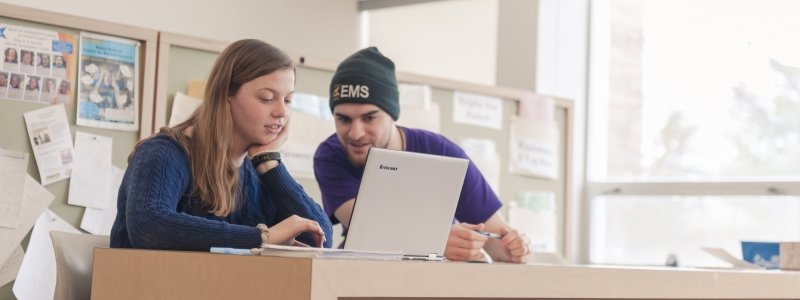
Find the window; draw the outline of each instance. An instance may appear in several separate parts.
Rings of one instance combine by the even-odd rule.
[[[797,1],[664,1],[607,0],[593,2],[590,77],[588,166],[591,212],[590,260],[595,263],[638,264],[663,263],[668,253],[679,252],[678,261],[693,265],[718,265],[714,259],[698,251],[700,246],[721,247],[737,254],[739,240],[800,240],[800,196],[800,149],[800,54],[800,41],[793,37],[800,31],[800,20],[793,15],[800,7]],[[724,212],[747,221],[738,225],[726,223]],[[779,222],[773,218],[778,214],[786,218]],[[689,186],[693,192],[677,189]],[[672,236],[668,229],[681,236]]]

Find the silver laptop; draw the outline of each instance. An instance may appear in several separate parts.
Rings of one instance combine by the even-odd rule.
[[[376,148],[370,148],[362,179],[351,217],[349,229],[344,248],[354,250],[402,251],[408,259],[441,260],[443,255],[468,165],[468,160],[464,159]]]

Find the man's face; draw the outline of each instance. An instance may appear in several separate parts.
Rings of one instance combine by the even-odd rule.
[[[336,134],[347,155],[349,161],[356,167],[363,167],[366,162],[367,153],[371,147],[384,148],[388,146],[392,131],[394,127],[394,120],[384,111],[377,106],[372,104],[364,104],[346,103],[337,105],[334,108],[333,114],[335,118]]]

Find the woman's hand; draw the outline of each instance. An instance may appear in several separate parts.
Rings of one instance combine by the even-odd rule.
[[[282,127],[281,131],[275,139],[267,144],[255,144],[251,145],[248,149],[248,155],[251,157],[261,152],[274,151],[278,151],[288,138],[288,128],[290,123],[288,118],[287,121]]]
[[[305,232],[307,232],[311,234],[315,242],[315,247],[321,247],[326,240],[324,232],[318,223],[315,221],[303,218],[293,214],[292,216],[269,228],[270,235],[267,241],[268,244],[290,245],[294,242],[295,237]]]

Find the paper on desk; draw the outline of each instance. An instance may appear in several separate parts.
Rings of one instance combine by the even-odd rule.
[[[9,258],[5,261],[0,269],[0,286],[4,286],[15,279],[20,268],[24,254],[22,247],[18,245]]]
[[[370,260],[403,260],[403,253],[400,251],[376,251],[356,250],[336,249],[322,248],[300,247],[264,244],[260,250],[260,255],[265,256],[295,257],[314,258],[345,259]],[[257,249],[255,252],[258,253]]]
[[[20,299],[53,299],[56,283],[56,264],[54,252],[50,236],[50,231],[61,231],[75,233],[81,233],[53,212],[48,209],[40,215],[32,232],[28,247],[14,285],[13,290],[16,297]]]
[[[730,264],[735,268],[740,269],[762,269],[762,267],[743,260],[738,259],[725,250],[721,248],[703,247],[702,250],[711,255],[717,258]]]
[[[85,230],[91,234],[102,235],[110,235],[111,229],[115,220],[117,212],[117,198],[120,185],[125,171],[115,166],[111,166],[112,172],[112,184],[109,185],[109,196],[106,200],[104,209],[87,207],[83,215],[82,221],[80,225],[81,229]]]
[[[313,167],[313,159],[316,149],[321,142],[335,132],[333,121],[323,120],[314,115],[301,112],[293,112],[289,133],[289,137],[282,147],[282,159],[291,175],[300,178],[314,178]]]
[[[55,197],[28,175],[25,175],[24,192],[24,198],[22,206],[22,216],[20,220],[20,225],[16,228],[4,228],[0,227],[0,261],[5,261],[10,257],[16,246],[20,244],[24,238],[28,233],[39,215],[48,207]]]
[[[69,178],[73,161],[73,151],[71,135],[63,102],[62,104],[49,106],[29,112],[23,114],[27,128],[30,142],[39,171],[41,184],[45,185]]]
[[[172,108],[168,126],[172,127],[186,120],[188,120],[192,113],[199,107],[203,100],[197,98],[191,97],[183,93],[177,92],[174,97],[173,100]]]
[[[417,106],[401,104],[401,116],[396,123],[401,126],[422,129],[437,133],[440,133],[441,122],[440,119],[440,109],[438,103],[433,103],[428,105],[429,108],[425,108]]]
[[[453,101],[453,121],[457,123],[473,125],[493,129],[501,130],[503,126],[503,104],[501,98],[487,96],[455,91]]]
[[[102,209],[106,207],[107,200],[110,198],[109,187],[112,183],[111,171],[112,143],[112,139],[102,136],[76,131],[75,140],[73,170],[69,188],[68,200],[68,204],[87,207],[100,208]]]
[[[0,227],[15,228],[19,225],[22,212],[22,205],[24,197],[24,185],[28,160],[28,154],[3,150],[0,149],[0,170],[4,170],[0,174],[0,205]]]

